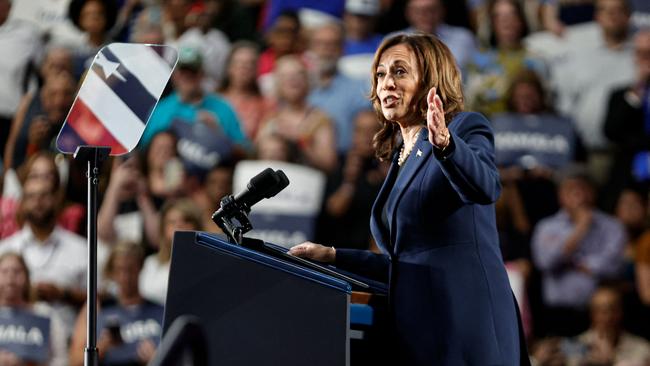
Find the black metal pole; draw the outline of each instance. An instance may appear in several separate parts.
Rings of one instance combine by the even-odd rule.
[[[87,297],[86,301],[87,313],[87,342],[84,351],[84,366],[98,366],[97,333],[97,196],[99,180],[99,172],[101,164],[106,158],[110,152],[110,148],[106,147],[84,146],[79,146],[74,156],[75,159],[79,159],[86,162],[87,190],[87,234],[88,254],[87,258],[88,262],[87,269]]]

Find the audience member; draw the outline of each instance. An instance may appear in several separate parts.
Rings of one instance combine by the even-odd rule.
[[[603,132],[608,98],[612,91],[622,85],[633,83],[634,75],[633,57],[629,29],[629,8],[626,0],[597,0],[595,16],[599,29],[599,45],[592,47],[580,47],[576,45],[574,52],[568,54],[565,63],[559,63],[552,67],[558,90],[558,109],[574,119],[578,131],[590,154],[590,167],[595,178],[601,181],[610,153],[602,151],[608,147]]]
[[[375,159],[372,144],[373,137],[379,130],[381,126],[378,122],[374,111],[365,110],[356,115],[351,146],[344,159],[339,165],[335,173],[328,177],[326,188],[323,211],[320,217],[316,235],[319,242],[324,242],[337,247],[348,248],[369,249],[371,240],[369,222],[371,209],[387,171],[387,166],[381,163]]]
[[[453,26],[444,23],[445,15],[445,8],[442,0],[408,0],[405,11],[406,17],[410,26],[401,32],[420,32],[434,34],[440,38],[450,49],[456,60],[459,66],[462,70],[470,60],[473,54],[476,50],[476,40],[472,33],[465,28]]]
[[[185,192],[191,193],[200,188],[205,175],[211,167],[223,160],[236,159],[246,154],[250,145],[240,128],[240,124],[235,112],[225,100],[213,93],[207,93],[201,88],[202,72],[202,60],[199,50],[189,47],[181,47],[178,66],[172,77],[176,91],[160,101],[146,128],[140,145],[146,147],[154,134],[161,131],[170,130],[178,137],[177,150],[186,171],[184,188]]]
[[[254,140],[263,119],[267,115],[273,110],[274,106],[271,100],[262,95],[256,77],[256,72],[259,59],[259,53],[257,45],[249,41],[240,41],[234,43],[230,54],[226,62],[225,75],[219,91],[222,96],[231,104],[240,119],[242,130],[249,139]]]
[[[60,211],[60,196],[55,193],[54,186],[45,180],[29,179],[24,183],[22,200],[19,210],[19,214],[24,224],[20,231],[0,242],[0,252],[6,252],[11,251],[19,253],[23,256],[31,273],[37,299],[51,303],[66,325],[71,325],[74,318],[74,307],[79,305],[85,300],[86,260],[86,240],[79,236],[62,228],[57,225],[57,216]],[[66,335],[72,329],[66,328]]]
[[[68,73],[72,75],[74,72],[74,63],[72,51],[67,47],[53,45],[46,48],[44,57],[43,58],[38,69],[39,82],[39,86],[42,87],[46,80],[51,76],[55,76],[62,73]]]
[[[31,337],[27,341],[16,334],[6,334],[3,338],[2,346],[0,350],[0,364],[8,366],[33,365],[40,364],[54,366],[63,366],[68,364],[66,350],[66,336],[63,323],[50,306],[42,302],[33,302],[30,280],[30,272],[22,256],[15,253],[8,252],[0,255],[0,309],[3,313],[3,323],[4,329],[9,329],[22,327],[27,328]]]
[[[609,287],[600,287],[594,292],[590,302],[591,325],[588,330],[580,334],[575,341],[576,346],[572,347],[575,352],[567,355],[567,365],[571,366],[578,365],[646,365],[650,363],[650,345],[648,341],[627,332],[623,329],[623,307],[621,295],[616,289]]]
[[[162,335],[163,307],[144,298],[139,289],[139,277],[143,267],[144,255],[143,249],[137,244],[129,242],[122,242],[113,249],[106,264],[105,273],[106,277],[114,283],[117,290],[113,297],[101,301],[98,305],[97,327],[99,334],[97,345],[100,365],[147,365],[152,358]],[[86,343],[87,309],[85,305],[78,314],[70,347],[70,365],[84,365],[84,347]]]
[[[591,21],[594,13],[594,0],[575,1],[575,2],[559,0],[544,0],[540,2],[540,15],[544,29],[560,37],[564,35],[567,26]]]
[[[195,200],[196,205],[201,208],[203,214],[202,225],[204,230],[212,232],[216,231],[221,233],[221,229],[212,221],[212,216],[216,210],[220,207],[221,200],[226,196],[233,193],[233,178],[234,168],[233,164],[227,163],[221,163],[210,170],[207,175],[203,187],[204,195],[204,199],[200,200]]]
[[[212,27],[212,14],[208,12],[205,5],[199,3],[193,5],[189,11],[187,19],[192,21],[187,23],[188,29],[177,39],[177,44],[181,46],[187,46],[199,49],[202,55],[203,62],[202,67],[204,71],[203,86],[206,91],[215,91],[223,78],[226,65],[226,59],[230,51],[231,46],[229,41],[225,34],[219,30]]]
[[[231,42],[242,40],[257,41],[259,37],[256,31],[256,19],[261,18],[258,16],[251,15],[249,9],[252,6],[264,4],[265,0],[250,0],[246,1],[228,0],[204,0],[206,10],[209,14],[212,21],[212,26],[221,31],[226,35]]]
[[[165,43],[171,43],[177,40],[183,33],[186,29],[186,18],[192,4],[192,0],[157,0],[147,6],[138,16],[136,23],[136,28],[141,24],[158,24],[162,27]]]
[[[555,183],[552,179],[553,171],[567,166],[577,160],[582,160],[584,154],[578,137],[570,120],[556,114],[549,103],[549,97],[539,76],[532,70],[524,70],[514,76],[506,94],[506,104],[508,112],[496,115],[492,120],[495,137],[496,162],[500,169],[502,185],[502,191],[497,207],[502,254],[506,261],[522,258],[530,259],[529,242],[532,227],[541,219],[552,214],[558,209]]]
[[[634,40],[636,80],[631,84],[616,90],[610,96],[606,111],[604,125],[604,134],[615,147],[612,165],[608,175],[609,179],[603,191],[605,195],[603,206],[609,209],[613,207],[614,201],[623,188],[637,181],[650,181],[650,170],[646,169],[647,164],[643,163],[650,155],[650,127],[648,123],[650,116],[650,57],[650,30],[639,31]]]
[[[139,278],[139,284],[140,294],[145,298],[149,299],[158,304],[163,305],[166,299],[168,279],[169,274],[174,232],[178,230],[202,230],[202,214],[200,210],[192,201],[185,199],[167,201],[160,211],[160,219],[158,252],[151,255],[146,258],[141,272]]]
[[[498,0],[489,3],[488,11],[491,27],[488,47],[473,54],[466,66],[465,81],[467,99],[473,110],[479,111],[489,116],[506,111],[506,93],[513,77],[521,71],[526,69],[535,71],[545,79],[548,73],[546,67],[542,60],[527,50],[523,43],[523,39],[528,33],[528,28],[522,7],[517,0]]]
[[[124,157],[115,157],[112,163],[108,185],[104,193],[97,215],[97,233],[98,239],[109,245],[124,241],[145,242],[155,248],[159,238],[158,233],[159,217],[153,200],[147,188],[147,179],[142,175],[140,158],[136,152],[131,155]]]
[[[277,79],[278,107],[276,112],[269,116],[263,124],[257,137],[257,141],[262,141],[271,134],[279,134],[298,147],[300,154],[300,162],[307,164],[327,172],[333,171],[337,162],[335,133],[333,124],[325,113],[308,102],[307,97],[309,90],[309,82],[306,67],[297,56],[285,56],[277,62],[275,73]]]
[[[16,114],[5,150],[4,159],[5,169],[16,168],[22,164],[28,157],[40,150],[54,150],[53,146],[54,140],[73,102],[76,89],[76,81],[69,73],[60,73],[48,78],[41,89],[24,97]]]
[[[75,75],[79,76],[83,74],[90,65],[95,55],[100,48],[111,42],[111,30],[115,23],[117,18],[118,8],[116,0],[71,0],[69,7],[69,16],[74,25],[82,31],[84,36],[83,43],[75,45],[75,56],[76,66]]]
[[[532,240],[532,255],[535,264],[542,273],[542,298],[546,307],[545,314],[538,325],[542,328],[546,328],[546,333],[557,335],[573,335],[585,327],[586,307],[600,280],[618,277],[623,257],[623,251],[626,240],[625,230],[619,221],[595,208],[595,188],[590,178],[580,169],[574,169],[563,177],[559,185],[558,194],[561,210],[555,214],[540,221],[535,228]]]
[[[54,191],[56,196],[62,199],[62,205],[60,214],[58,216],[58,225],[65,229],[79,234],[84,232],[85,228],[85,207],[77,203],[67,202],[63,195],[65,192],[54,156],[47,152],[38,152],[27,160],[25,164],[19,168],[19,178],[22,186],[28,180],[40,180],[52,185]],[[19,203],[19,199],[15,200],[10,197],[0,197],[3,203],[0,231],[0,240],[14,233],[20,229],[18,213]]]
[[[21,97],[25,93],[30,66],[35,62],[41,47],[39,36],[36,29],[23,21],[8,18],[12,5],[11,0],[0,0],[0,47],[6,55],[11,55],[11,57],[6,57],[4,62],[0,65],[0,103],[0,151],[3,151],[8,138],[12,120],[20,103]]]
[[[296,13],[292,11],[284,11],[273,22],[271,26],[265,33],[264,37],[267,48],[261,53],[258,65],[257,74],[259,78],[271,72],[275,69],[275,61],[286,55],[295,54],[299,54],[303,49],[301,27],[300,21]]]
[[[530,349],[530,356],[531,364],[535,366],[566,366],[566,357],[562,350],[562,338],[556,337],[551,337],[542,339],[534,343],[533,344]]]
[[[169,131],[161,131],[152,138],[151,142],[144,152],[144,177],[147,181],[147,189],[150,194],[156,208],[160,208],[166,199],[181,196],[184,192],[183,181],[185,177],[183,165],[178,156],[176,135]]]
[[[377,48],[383,39],[383,35],[376,33],[375,28],[377,17],[381,11],[381,5],[379,0],[347,0],[343,20],[345,39],[343,49],[343,55],[339,60],[338,65],[342,73],[353,78],[364,80],[368,80],[371,71],[372,59]]]
[[[628,236],[628,241],[625,246],[624,257],[623,276],[617,284],[623,299],[623,305],[626,316],[624,325],[627,330],[650,339],[650,327],[646,326],[650,323],[650,302],[645,302],[643,297],[644,289],[650,282],[650,272],[647,272],[647,263],[650,263],[649,257],[650,233],[648,229],[648,200],[647,187],[641,186],[631,186],[622,191],[616,205],[615,213],[617,218],[622,222],[626,229]]]
[[[311,89],[308,99],[309,103],[328,114],[334,123],[336,135],[336,145],[339,153],[343,154],[350,148],[352,133],[354,126],[354,118],[360,111],[372,107],[367,96],[369,85],[366,81],[358,81],[345,76],[338,71],[337,65],[343,51],[344,36],[343,29],[339,24],[328,23],[313,30],[309,41],[309,53],[315,75],[315,82]]]

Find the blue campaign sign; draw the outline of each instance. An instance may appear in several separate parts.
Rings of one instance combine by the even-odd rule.
[[[285,247],[289,247],[314,238],[315,224],[318,215],[321,209],[326,179],[323,173],[312,168],[301,165],[275,161],[242,161],[237,164],[234,174],[233,185],[233,192],[243,191],[250,179],[261,171],[269,167],[275,170],[280,169],[285,173],[290,182],[289,186],[272,198],[263,200],[253,206],[249,217],[254,229],[245,236],[259,239]]]
[[[42,316],[37,315],[27,310],[19,309],[4,308],[0,310],[0,349],[8,351],[14,354],[24,361],[40,364],[46,364],[50,357],[50,319]]]
[[[57,139],[57,147],[61,152],[73,154],[78,146],[85,145],[111,147],[111,155],[124,155],[136,146],[155,107],[171,75],[178,57],[176,49],[169,46],[137,44],[114,43],[104,47],[98,52],[84,78],[81,86]]]
[[[504,166],[518,165],[527,168],[542,166],[553,168],[563,167],[574,159],[576,144],[576,134],[570,119],[550,114],[544,115],[503,114],[495,116],[492,120],[495,139],[496,157],[497,165]]]
[[[190,175],[204,175],[213,167],[222,161],[230,159],[232,154],[233,144],[218,124],[209,125],[201,121],[197,121],[193,123],[189,123],[179,119],[175,119],[172,123],[171,129],[178,138],[177,149],[187,171]]]
[[[98,315],[98,328],[101,332],[110,324],[115,324],[119,327],[122,343],[118,346],[108,350],[105,357],[101,362],[106,365],[117,365],[131,363],[138,361],[137,347],[140,342],[146,339],[150,340],[157,346],[160,342],[162,331],[163,307],[147,301],[142,304],[130,307],[124,307],[116,305],[102,307]]]

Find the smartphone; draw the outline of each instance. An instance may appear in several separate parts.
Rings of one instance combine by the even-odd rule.
[[[173,191],[177,189],[181,186],[184,174],[184,170],[183,165],[179,158],[173,158],[165,163],[163,174],[164,184],[165,188],[169,191]]]
[[[121,335],[121,327],[118,319],[112,318],[108,319],[105,327],[111,336],[112,340],[117,344],[119,344],[123,343],[123,339]]]

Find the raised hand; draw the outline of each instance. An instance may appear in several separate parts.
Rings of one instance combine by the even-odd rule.
[[[434,87],[429,90],[427,97],[427,102],[428,106],[427,111],[427,125],[429,141],[435,146],[440,149],[444,149],[449,145],[450,139],[450,134],[445,122],[444,108],[441,99],[436,93],[436,88]]]

